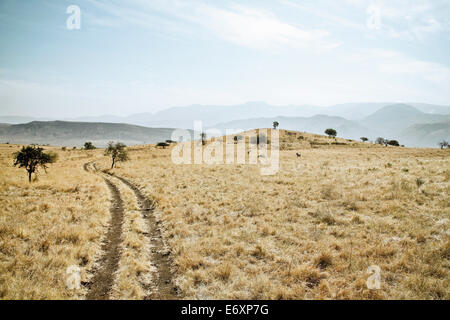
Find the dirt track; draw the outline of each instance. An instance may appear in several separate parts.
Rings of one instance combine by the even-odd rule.
[[[168,251],[166,250],[158,224],[153,213],[153,203],[143,195],[141,191],[133,184],[124,178],[115,176],[131,189],[134,193],[141,210],[143,217],[148,221],[149,229],[149,235],[151,240],[152,248],[151,256],[152,262],[157,267],[157,278],[154,282],[155,287],[152,294],[147,299],[159,299],[163,300],[176,298],[177,292],[172,282],[172,275],[170,269],[170,259]]]
[[[124,204],[119,189],[111,176],[102,175],[111,192],[112,197],[111,216],[110,224],[102,248],[103,256],[98,260],[99,265],[98,269],[91,271],[95,274],[87,285],[89,291],[85,299],[92,300],[104,300],[109,299],[109,294],[114,283],[114,275],[118,268],[121,254],[122,230],[124,219]],[[179,295],[176,288],[172,282],[172,275],[170,269],[171,262],[169,254],[165,247],[158,224],[153,213],[153,203],[147,198],[143,194],[134,184],[122,177],[113,176],[118,179],[126,186],[132,190],[139,206],[143,217],[147,221],[149,228],[149,236],[151,244],[151,262],[157,269],[151,288],[144,288],[151,293],[144,299],[177,299]],[[89,172],[99,172],[94,162],[84,163],[84,169]]]

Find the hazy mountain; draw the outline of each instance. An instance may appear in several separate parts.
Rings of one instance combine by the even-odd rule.
[[[448,122],[425,124],[416,124],[409,127],[403,130],[399,135],[399,140],[403,144],[413,147],[437,147],[437,144],[443,140],[450,141],[450,121],[446,121]]]
[[[167,126],[183,128],[192,128],[195,121],[201,120],[204,126],[211,126],[220,121],[226,122],[256,117],[273,117],[281,115],[294,116],[301,114],[315,114],[318,108],[310,106],[297,106],[275,107],[263,102],[251,102],[240,105],[220,106],[206,106],[196,105],[185,107],[176,107],[161,111],[154,114],[143,114],[133,115],[126,118],[126,122],[139,124],[154,127]]]
[[[40,144],[47,144],[61,146],[81,146],[87,141],[92,141],[95,146],[104,147],[110,141],[120,141],[128,145],[145,144],[155,143],[169,139],[174,129],[166,128],[149,128],[126,124],[100,123],[54,121],[48,122],[35,121],[30,123],[13,125],[0,127],[0,141],[21,144],[29,144],[33,143]]]
[[[109,115],[70,118],[57,120],[84,122],[126,123],[151,127],[163,127],[192,128],[194,121],[201,120],[204,126],[211,126],[218,122],[227,122],[255,118],[264,118],[281,116],[288,117],[309,117],[322,114],[323,115],[342,117],[351,120],[360,120],[376,112],[385,107],[394,104],[389,102],[383,103],[352,103],[323,107],[307,105],[296,106],[292,105],[286,106],[276,106],[270,105],[264,102],[250,102],[242,104],[225,106],[205,105],[194,105],[182,107],[174,107],[154,113],[144,113],[134,114],[124,117]],[[450,107],[435,105],[415,103],[409,104],[426,113],[443,114],[450,115]],[[39,119],[28,117],[13,117],[9,116],[5,117],[0,117],[0,122],[5,123],[27,123],[33,121],[48,121],[57,119]]]
[[[85,122],[91,122],[118,123],[128,123],[125,121],[125,117],[123,117],[112,115],[104,115],[100,116],[93,116],[85,117],[69,118],[63,119],[64,121]]]
[[[450,107],[448,106],[434,105],[430,104],[418,103],[407,103],[410,105],[425,113],[438,114],[450,115]]]
[[[216,106],[195,105],[184,107],[176,107],[153,113],[142,113],[123,117],[108,115],[93,117],[83,117],[72,119],[65,123],[90,123],[99,126],[100,122],[108,124],[128,124],[156,128],[193,128],[194,121],[202,120],[203,128],[217,127],[219,129],[248,129],[272,126],[273,121],[277,120],[284,129],[305,131],[322,134],[325,129],[329,127],[335,128],[341,137],[357,139],[363,135],[373,140],[379,136],[387,138],[401,140],[405,137],[404,130],[414,130],[414,125],[445,123],[450,120],[450,107],[418,103],[406,104],[371,103],[356,103],[342,104],[329,107],[306,106],[273,106],[263,102],[251,102],[240,105]],[[76,140],[78,144],[87,138],[79,134],[86,134],[85,130],[93,131],[87,127],[80,126],[74,139],[69,135],[63,136],[70,140],[65,143],[59,130],[55,140],[49,140],[53,137],[50,132],[40,140],[35,140],[36,144],[46,140],[44,143],[71,144]],[[148,139],[147,133],[138,135],[134,130],[132,134],[126,136],[130,144],[149,142],[156,142]],[[98,139],[99,143],[105,144],[112,136],[116,137],[123,127],[118,126],[108,131],[108,136],[97,135],[90,140]],[[437,142],[431,140],[436,137],[430,135],[429,139],[425,138],[416,144],[413,138],[403,142],[407,145],[417,145],[434,147]],[[16,123],[29,120],[29,117],[9,117],[0,117],[0,123]],[[32,131],[27,131],[23,141],[27,141]],[[418,137],[409,131],[410,137]],[[6,131],[17,130],[13,127]],[[0,136],[4,140],[8,135]],[[18,133],[14,137],[21,137]],[[154,131],[148,135],[153,136]],[[6,130],[0,126],[0,130]]]
[[[450,115],[441,115],[424,113],[417,109],[409,105],[403,104],[397,104],[384,107],[377,111],[373,114],[363,119],[360,123],[365,126],[376,130],[382,132],[384,137],[397,136],[405,129],[415,124],[435,123],[442,122],[449,120],[450,122]]]
[[[356,122],[345,119],[341,117],[337,117],[322,115],[318,115],[311,117],[284,117],[262,118],[247,119],[217,124],[212,127],[222,130],[229,129],[239,129],[246,130],[260,128],[271,128],[274,121],[278,121],[280,124],[280,128],[291,130],[321,134],[328,128],[333,128],[337,130],[339,136],[351,139],[358,139],[363,136],[373,138],[379,136],[380,132],[365,127]]]
[[[358,120],[368,116],[374,113],[380,109],[393,103],[348,103],[346,104],[340,104],[332,106],[325,108],[323,114],[342,117],[351,120]]]
[[[297,106],[273,106],[263,102],[249,102],[244,104],[224,106],[204,105],[195,105],[183,107],[174,107],[154,113],[143,113],[131,115],[126,117],[107,116],[73,119],[78,121],[101,122],[127,123],[152,127],[164,127],[193,128],[194,121],[202,120],[203,126],[209,127],[218,122],[228,122],[253,118],[286,117],[309,117],[317,115],[324,115],[341,117],[351,120],[360,120],[394,103],[353,103],[324,107],[307,105]],[[432,113],[450,114],[450,107],[422,104],[414,104],[421,112]]]
[[[222,122],[228,122],[253,118],[264,118],[281,116],[288,117],[310,117],[316,115],[325,115],[342,117],[351,120],[360,120],[370,115],[384,107],[393,103],[353,103],[343,104],[325,107],[306,105],[298,106],[291,105],[287,106],[273,106],[263,102],[249,102],[244,104],[224,106],[206,105],[196,105],[181,107],[174,107],[154,113],[141,113],[123,117],[110,116],[88,117],[69,119],[70,120],[93,122],[104,122],[127,123],[152,127],[165,127],[192,128],[194,121],[201,120],[204,126],[211,126],[219,121]],[[437,110],[444,114],[450,114],[450,107],[421,104],[417,104],[423,112],[428,111],[436,113]]]
[[[32,117],[24,116],[0,116],[0,123],[9,124],[17,124],[28,123],[34,121],[50,121],[55,119],[45,118]]]

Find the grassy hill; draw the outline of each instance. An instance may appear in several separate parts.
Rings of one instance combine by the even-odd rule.
[[[288,130],[307,132],[318,134],[323,134],[326,129],[333,128],[337,130],[340,137],[344,137],[350,139],[358,139],[363,136],[372,137],[377,137],[380,133],[376,130],[370,129],[354,121],[351,121],[340,117],[321,115],[317,115],[309,118],[301,117],[285,117],[263,118],[259,118],[242,120],[218,124],[215,127],[219,129],[225,129],[232,128],[245,130],[266,127],[271,127],[274,121],[278,121],[280,124],[280,128]]]
[[[106,123],[95,123],[75,122],[53,121],[49,122],[41,121],[35,121],[25,124],[0,126],[0,141],[15,143],[26,144],[34,143],[39,144],[49,144],[59,146],[81,146],[87,141],[92,141],[94,145],[101,147],[105,146],[109,141],[121,141],[128,145],[145,144],[151,144],[170,139],[174,129],[168,128],[150,128],[126,124]]]

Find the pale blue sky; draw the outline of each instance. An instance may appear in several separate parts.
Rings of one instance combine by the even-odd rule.
[[[422,102],[450,105],[450,0],[250,0],[242,1],[148,0],[95,0],[21,1],[1,0],[0,8],[0,115],[19,115],[67,117],[108,114],[125,115],[140,112],[152,112],[169,107],[196,104],[232,104],[250,101],[264,101],[277,105],[300,104],[329,105],[348,102]],[[68,5],[78,5],[81,10],[81,30],[67,30]]]

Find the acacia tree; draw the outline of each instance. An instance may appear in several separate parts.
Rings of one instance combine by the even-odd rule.
[[[446,141],[444,140],[437,145],[439,145],[441,149],[447,148],[449,147],[449,143]]]
[[[330,128],[325,130],[325,134],[326,134],[330,137],[336,137],[337,135],[337,131],[334,129]]]
[[[399,142],[396,140],[390,140],[386,142],[388,143],[386,144],[393,146],[400,146]]]
[[[84,147],[85,150],[93,150],[97,148],[93,145],[93,143],[91,142],[85,142]]]
[[[26,147],[22,147],[21,151],[14,153],[14,166],[19,166],[19,168],[25,168],[28,174],[28,179],[31,184],[32,178],[32,174],[35,173],[37,174],[39,167],[43,168],[46,173],[47,164],[55,163],[57,160],[57,154],[53,153],[43,153],[44,149],[39,147],[33,146],[28,146]]]
[[[375,142],[377,144],[383,145],[387,146],[388,144],[388,140],[381,137],[378,137]]]
[[[164,149],[167,147],[169,147],[169,144],[166,142],[160,142],[155,146],[158,147],[162,147]]]
[[[362,137],[360,138],[363,142],[367,142],[369,139],[366,137]]]
[[[273,124],[273,128],[276,129],[277,129],[278,125],[279,127],[279,122],[278,121],[274,121]]]
[[[108,146],[105,151],[105,155],[107,156],[111,156],[112,160],[112,164],[111,169],[113,169],[115,165],[116,162],[124,162],[129,160],[128,155],[125,144],[118,142],[115,145],[112,141],[108,143]]]

